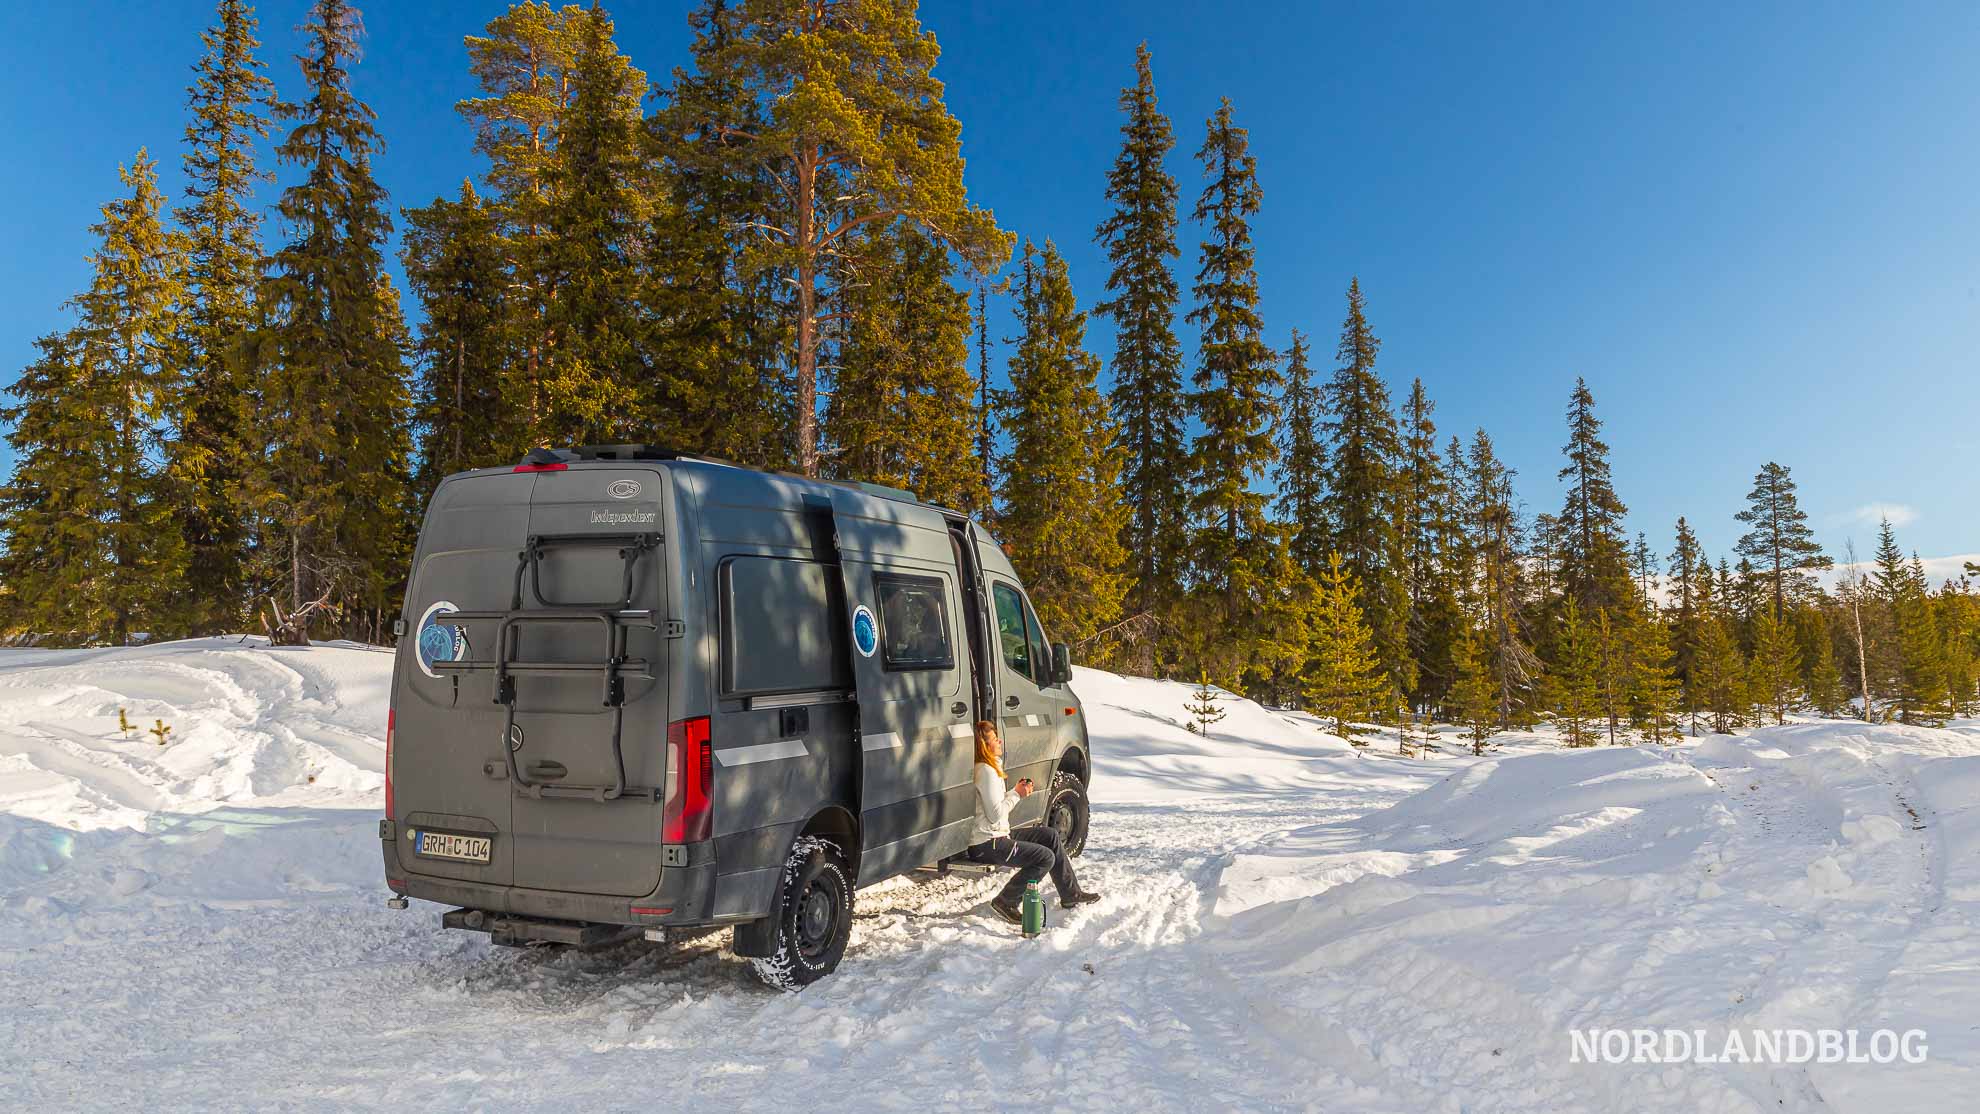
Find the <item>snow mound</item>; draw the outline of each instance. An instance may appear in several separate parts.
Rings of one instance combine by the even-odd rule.
[[[348,646],[272,647],[257,639],[201,639],[143,647],[68,651],[0,650],[0,811],[76,831],[108,827],[144,828],[154,814],[202,812],[223,806],[372,807],[383,787],[383,725],[392,656],[383,650]],[[154,730],[168,727],[162,745]]]
[[[1343,822],[1298,829],[1239,851],[1221,873],[1207,944],[1284,1056],[1326,1057],[1350,1080],[1423,1107],[1477,1111],[1537,1109],[1929,1109],[1950,1094],[1980,1094],[1980,1046],[1969,1017],[1980,976],[1980,739],[1968,731],[1827,723],[1788,726],[1667,749],[1609,748],[1479,761],[1393,806]],[[1925,1030],[1931,1041],[1926,1064],[1574,1064],[1568,1034],[1589,1028],[1704,1030],[1715,1049],[1730,1030],[1791,1029]]]

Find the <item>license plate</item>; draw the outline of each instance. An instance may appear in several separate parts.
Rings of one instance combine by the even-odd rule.
[[[486,864],[490,862],[492,841],[489,837],[461,835],[450,833],[414,831],[412,835],[415,852],[421,856]]]

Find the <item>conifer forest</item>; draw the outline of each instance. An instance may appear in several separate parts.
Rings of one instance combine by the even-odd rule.
[[[1149,49],[1119,59],[1118,156],[1090,189],[1108,205],[1098,227],[1006,228],[965,190],[962,129],[935,74],[939,46],[909,0],[705,0],[692,10],[693,62],[664,74],[640,69],[604,7],[524,2],[499,10],[438,65],[465,65],[480,91],[456,106],[480,159],[444,197],[401,197],[374,170],[389,122],[365,103],[364,17],[343,0],[278,15],[304,24],[306,48],[297,59],[266,57],[252,5],[221,0],[201,41],[188,43],[184,130],[131,153],[87,238],[89,283],[57,306],[0,409],[17,464],[0,494],[0,636],[17,645],[90,646],[246,632],[281,641],[390,641],[421,513],[441,476],[516,463],[534,447],[647,442],[804,476],[885,484],[975,516],[1008,548],[1048,630],[1082,662],[1309,710],[1344,733],[1428,718],[1462,725],[1470,744],[1547,719],[1570,747],[1659,741],[1812,715],[1925,724],[1980,712],[1980,568],[1935,584],[1888,520],[1867,554],[1827,552],[1817,541],[1787,461],[1758,460],[1743,504],[1699,507],[1656,532],[1627,529],[1628,495],[1612,482],[1600,384],[1560,368],[1559,473],[1517,476],[1486,429],[1443,424],[1422,380],[1389,375],[1382,364],[1382,292],[1341,273],[1339,301],[1282,321],[1263,318],[1252,225],[1275,200],[1238,106],[1226,101],[1201,122],[1165,114]],[[1084,236],[1105,249],[1105,285],[1076,290],[1058,244]],[[1738,522],[1734,551],[1706,553],[1693,529],[1701,520]],[[158,168],[174,159],[187,186],[168,196]],[[1096,320],[1112,328],[1110,351],[1088,340]]]

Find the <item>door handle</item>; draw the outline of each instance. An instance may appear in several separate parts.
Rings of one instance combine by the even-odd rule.
[[[507,762],[496,760],[484,762],[484,773],[489,777],[496,780],[506,780],[508,776]]]
[[[1012,708],[1016,708],[1021,704],[1018,696],[1012,695],[1006,697],[1005,706]]]
[[[951,705],[952,715],[959,717],[966,716],[968,711],[968,705],[960,700]]]

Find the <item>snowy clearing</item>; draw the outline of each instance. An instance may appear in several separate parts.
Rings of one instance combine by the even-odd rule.
[[[1357,751],[1301,718],[1234,701],[1208,741],[1182,729],[1190,686],[1079,672],[1095,744],[1094,832],[1080,872],[1108,896],[1027,943],[983,908],[994,880],[893,881],[861,892],[852,946],[838,974],[796,997],[764,991],[724,949],[726,933],[592,953],[492,949],[481,936],[439,930],[437,905],[387,910],[376,842],[388,654],[356,646],[281,650],[235,639],[122,650],[0,652],[0,1071],[18,1108],[207,1107],[681,1108],[690,1099],[753,1109],[802,1095],[811,1109],[939,1108],[1722,1111],[1965,1108],[1980,1091],[1980,722],[1933,730],[1837,723],[1795,725],[1682,745],[1562,751],[1543,735],[1513,735],[1479,759],[1448,738],[1429,759],[1397,758],[1392,738]],[[1571,1029],[1702,1028],[1924,1029],[1930,1040],[1925,1064],[1571,1064]]]

